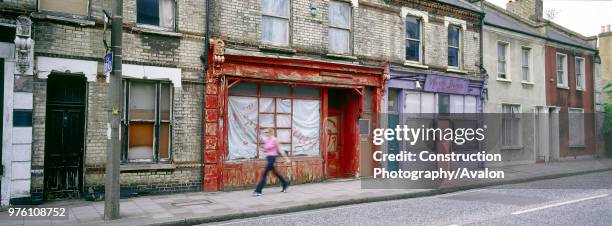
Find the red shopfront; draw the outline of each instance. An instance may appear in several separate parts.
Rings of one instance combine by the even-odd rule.
[[[338,178],[359,176],[361,171],[370,171],[374,163],[360,159],[360,155],[371,155],[373,147],[363,145],[368,133],[379,123],[374,114],[379,112],[384,80],[384,67],[373,67],[309,60],[256,56],[239,51],[226,51],[223,42],[215,41],[211,46],[210,61],[211,65],[208,71],[205,97],[204,172],[204,191],[226,190],[253,186],[258,180],[265,164],[260,144],[263,135],[261,131],[266,128],[273,128],[281,144],[292,159],[292,163],[279,162],[277,166],[282,175],[286,175],[293,184],[321,181],[330,178]],[[276,183],[275,178],[270,177],[269,183]]]

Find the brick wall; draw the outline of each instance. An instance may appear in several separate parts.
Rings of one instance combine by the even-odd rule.
[[[480,22],[477,14],[433,2],[425,3],[418,1],[408,1],[394,2],[390,5],[380,0],[361,1],[353,7],[353,54],[359,61],[379,63],[388,61],[397,64],[403,64],[405,53],[405,33],[404,22],[400,14],[401,6],[428,12],[429,16],[429,22],[424,24],[424,35],[423,39],[425,64],[439,69],[447,67],[447,28],[443,17],[448,16],[466,21],[466,30],[462,31],[463,69],[474,75],[479,73],[480,41]],[[223,39],[230,48],[258,48],[261,44],[261,0],[226,0],[222,4],[216,3],[214,8],[213,37]],[[288,47],[296,51],[298,55],[324,56],[327,52],[328,38],[328,9],[329,1],[318,1],[317,16],[311,16],[310,6],[311,0],[291,0],[290,43]]]
[[[180,68],[182,72],[182,87],[174,89],[173,109],[172,154],[172,168],[156,169],[155,164],[148,169],[122,171],[121,177],[122,194],[191,191],[201,191],[201,145],[202,117],[201,108],[203,100],[202,65],[200,59],[204,46],[205,0],[177,0],[176,30],[169,35],[158,32],[149,32],[136,29],[136,1],[124,1],[124,13],[123,56],[124,63],[130,64]],[[104,52],[102,41],[101,9],[111,10],[111,0],[90,1],[90,15],[85,21],[89,23],[96,21],[95,25],[83,25],[65,20],[33,19],[33,33],[35,41],[35,56],[42,56],[93,61],[98,61],[98,74],[101,70],[101,63]],[[84,161],[84,191],[88,198],[90,191],[96,194],[103,193],[104,175],[104,166],[106,158],[107,140],[106,141],[108,85],[103,79],[87,82],[86,135]],[[34,81],[34,92],[32,162],[32,192],[34,196],[42,196],[44,167],[46,94],[47,80],[36,77]],[[36,0],[20,1],[4,1],[22,8],[36,9]],[[110,43],[110,33],[108,39]]]

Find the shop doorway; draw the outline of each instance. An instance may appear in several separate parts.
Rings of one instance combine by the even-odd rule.
[[[45,129],[44,194],[46,200],[55,199],[78,198],[82,189],[82,175],[84,147],[85,107],[85,85],[86,79],[82,76],[66,75],[60,75],[54,74],[49,77],[47,84],[47,100]]]
[[[355,94],[353,90],[349,89],[328,89],[327,96],[327,112],[325,125],[326,141],[326,164],[326,178],[345,178],[355,176],[359,167],[359,144],[358,121],[359,110],[358,106],[359,100],[361,100],[360,96]]]

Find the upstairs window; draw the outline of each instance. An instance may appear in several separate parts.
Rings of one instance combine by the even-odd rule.
[[[421,53],[421,21],[419,18],[407,16],[406,21],[406,60],[415,62],[420,63]]]
[[[290,0],[262,0],[262,39],[264,43],[281,46],[289,46],[289,31],[290,9]]]
[[[61,1],[55,0],[39,0],[38,2],[40,11],[51,12],[74,15],[84,16],[88,16],[88,0],[59,0]]]
[[[530,68],[530,53],[531,49],[524,47],[521,49],[521,53],[522,71],[522,80],[527,82],[531,81]]]
[[[329,51],[333,53],[346,54],[350,53],[351,22],[351,4],[344,2],[331,1],[329,4],[329,38],[328,45]]]
[[[461,32],[461,28],[458,26],[454,25],[450,25],[448,28],[448,66],[451,67],[459,68],[459,64],[461,55],[461,50],[460,46],[461,44],[460,40]]]
[[[556,58],[556,70],[557,86],[559,87],[566,88],[568,87],[568,83],[567,62],[567,57],[565,54],[557,53]]]
[[[499,42],[497,46],[497,51],[498,71],[498,78],[501,79],[508,79],[507,72],[507,49],[508,45],[507,43],[503,43]]]
[[[579,90],[585,90],[585,69],[584,58],[576,57],[575,62],[576,85],[576,89]]]
[[[150,25],[166,29],[173,30],[175,23],[175,5],[174,0],[137,0],[137,24]]]

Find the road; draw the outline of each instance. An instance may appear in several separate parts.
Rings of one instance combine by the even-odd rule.
[[[612,225],[612,171],[556,179],[478,189],[427,197],[353,205],[276,215],[272,215],[214,223],[209,225],[393,225],[549,225]]]

